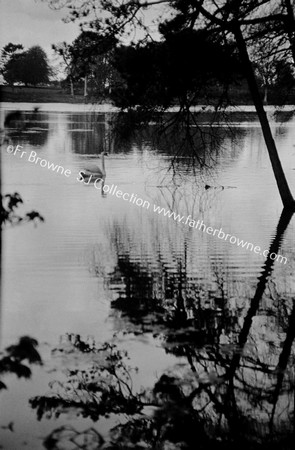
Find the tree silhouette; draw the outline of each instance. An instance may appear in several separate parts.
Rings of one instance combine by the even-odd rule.
[[[31,370],[29,366],[31,364],[35,364],[42,365],[42,361],[40,355],[37,350],[38,342],[34,339],[28,336],[25,336],[20,338],[18,343],[10,346],[5,349],[0,355],[0,374],[1,378],[8,374],[15,374],[19,378],[31,378]],[[0,389],[7,389],[6,384],[2,381],[0,381]],[[25,364],[25,360],[27,363]]]
[[[3,73],[4,79],[9,83],[23,83],[26,85],[31,85],[36,86],[36,85],[49,82],[49,78],[51,74],[51,69],[47,60],[47,56],[44,50],[39,46],[34,46],[25,51],[20,52],[22,53],[13,53],[4,66]]]
[[[32,221],[35,225],[39,221],[44,222],[44,218],[36,211],[31,211],[22,216],[16,213],[16,210],[19,205],[23,203],[21,196],[16,192],[13,194],[7,194],[2,197],[1,206],[1,210],[0,225],[9,223],[13,225]]]
[[[75,68],[73,64],[71,51],[72,47],[68,44],[66,42],[62,42],[51,46],[53,47],[51,48],[60,56],[61,56],[66,68],[66,73],[70,83],[71,94],[73,98],[75,95],[74,88]]]
[[[282,202],[285,207],[295,210],[295,201],[292,195],[282,167],[278,152],[264,108],[249,49],[253,40],[274,38],[276,52],[285,52],[285,60],[290,59],[295,65],[295,21],[293,8],[291,0],[281,0],[277,3],[270,0],[231,0],[221,1],[201,0],[193,1],[181,0],[176,2],[169,0],[126,1],[115,5],[111,2],[105,1],[85,1],[81,6],[70,0],[66,4],[69,9],[69,20],[76,20],[88,17],[87,26],[91,28],[106,39],[125,39],[127,34],[140,28],[145,32],[140,45],[145,46],[152,38],[150,28],[144,25],[144,20],[141,14],[143,10],[151,9],[156,5],[168,6],[171,15],[167,17],[158,12],[157,17],[159,25],[159,30],[166,42],[171,35],[197,30],[207,33],[214,42],[221,43],[227,48],[232,45],[240,60],[243,73],[248,85],[250,94],[257,113]],[[186,104],[185,108],[180,109],[187,118],[187,127],[191,126],[190,104]],[[64,5],[60,0],[48,0],[53,6]],[[143,106],[144,110],[149,109],[145,97]],[[137,66],[132,66],[131,75],[137,70]],[[208,54],[207,60],[211,61],[211,54]],[[158,108],[158,112],[163,112],[163,108]],[[193,46],[193,54],[197,49]]]
[[[1,53],[1,68],[0,73],[3,75],[5,71],[6,67],[10,62],[11,60],[16,59],[19,54],[23,52],[24,48],[21,44],[17,44],[9,43],[3,47]],[[18,81],[13,78],[13,72],[11,72],[12,79],[6,81],[13,83],[14,81]],[[7,73],[8,78],[9,78],[9,74]]]

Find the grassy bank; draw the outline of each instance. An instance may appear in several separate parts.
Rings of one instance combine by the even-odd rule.
[[[83,89],[77,89],[76,92],[75,97],[72,97],[68,91],[59,87],[38,87],[12,86],[2,85],[0,88],[0,102],[7,102],[52,103],[70,103],[74,104],[97,103],[101,103],[97,100],[89,95],[86,99],[83,94]],[[283,92],[278,90],[270,89],[268,97],[268,105],[295,105],[295,88],[287,92]],[[252,99],[249,93],[248,88],[244,82],[241,86],[233,86],[230,88],[228,93],[231,100],[235,105],[253,105]],[[216,88],[211,93],[211,100],[220,97],[221,91]],[[206,104],[208,99],[206,98],[199,98],[199,104]]]
[[[68,93],[64,90],[58,87],[35,87],[13,86],[15,87],[4,85],[6,86],[0,86],[0,102],[25,102],[48,103],[83,103],[87,102],[83,94],[79,92],[73,97]]]

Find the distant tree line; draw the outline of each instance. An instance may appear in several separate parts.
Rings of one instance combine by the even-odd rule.
[[[122,43],[116,30],[110,25],[107,34],[95,28],[84,31],[70,44],[63,42],[52,45],[53,51],[62,58],[62,66],[58,69],[65,77],[61,83],[63,87],[69,86],[71,94],[74,98],[76,88],[84,85],[84,96],[90,95],[98,100],[111,100],[118,106],[125,108],[137,105],[169,107],[174,104],[197,104],[201,102],[214,103],[221,98],[223,102],[233,101],[229,97],[230,87],[236,92],[243,86],[245,75],[241,60],[233,40],[218,39],[211,29],[205,28],[195,29],[180,23],[189,17],[190,12],[183,12],[173,21],[164,21],[159,25],[160,40],[146,39],[138,42]],[[253,66],[264,102],[268,102],[269,93],[281,91],[279,96],[282,100],[295,85],[294,66],[286,51],[278,52],[272,41],[265,42],[263,47],[259,41],[252,41],[249,50],[252,56]],[[57,75],[50,66],[45,51],[38,45],[25,50],[21,44],[9,43],[1,51],[1,73],[8,84],[18,83],[33,86],[50,83],[50,77]]]
[[[122,107],[132,107],[136,105],[168,107],[172,104],[196,104],[208,99],[215,104],[222,98],[222,104],[235,99],[228,99],[230,89],[235,92],[246,85],[245,62],[236,39],[236,26],[241,27],[258,86],[266,104],[270,92],[277,92],[277,98],[284,102],[288,93],[293,89],[295,84],[294,69],[294,2],[287,0],[280,0],[276,3],[269,0],[218,1],[180,0],[176,3],[170,0],[146,1],[124,1],[117,5],[104,1],[85,1],[81,7],[71,0],[67,0],[68,13],[67,21],[80,20],[82,32],[72,44],[61,43],[52,47],[66,60],[67,72],[67,82],[71,84],[73,93],[73,83],[83,79],[85,83],[85,96],[89,91],[99,99],[106,97]],[[142,13],[153,8],[154,3],[170,9],[174,14],[161,17],[157,11],[158,29],[155,37],[149,27],[145,25]],[[65,3],[58,0],[47,0],[55,8],[64,7]],[[132,42],[131,36],[142,29],[141,37]]]
[[[123,44],[113,36],[103,37],[94,30],[82,31],[71,45],[64,42],[52,45],[53,50],[63,58],[66,77],[63,83],[70,86],[73,97],[78,83],[84,82],[84,96],[89,94],[99,100],[109,99],[122,108],[132,107],[136,105],[159,105],[166,108],[173,104],[197,104],[203,100],[214,102],[223,94],[225,100],[229,101],[228,95],[230,87],[238,91],[243,85],[244,76],[242,64],[233,43],[225,43],[219,41],[207,30],[184,29],[167,31],[163,25],[162,30],[164,39],[160,41],[152,41]],[[289,59],[273,57],[266,60],[253,45],[254,61],[254,68],[265,103],[267,103],[269,91],[280,91],[286,94],[295,86],[294,70]]]

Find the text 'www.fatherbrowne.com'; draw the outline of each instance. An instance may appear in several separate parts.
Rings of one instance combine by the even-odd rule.
[[[230,243],[254,252],[256,254],[286,264],[287,262],[287,258],[274,252],[270,253],[269,250],[262,250],[260,246],[256,246],[252,243],[242,240],[233,235],[224,232],[222,228],[218,229],[206,226],[201,219],[196,221],[190,215],[186,216],[182,216],[175,212],[153,204],[153,212],[167,217],[178,223],[183,224],[218,238],[225,241],[229,241]],[[144,200],[133,193],[131,194],[117,189],[117,186],[110,186],[104,183],[100,184],[102,180],[101,178],[97,178],[93,184],[95,189],[101,190],[104,192],[140,207],[149,210],[151,205],[149,201]],[[45,159],[38,157],[36,151],[31,151],[27,157],[27,161],[60,174],[68,178],[71,177],[72,173],[70,169],[66,169],[60,165],[51,163]],[[21,159],[28,153],[22,150],[23,147],[19,145],[16,146],[10,145],[7,148],[7,153],[15,155],[18,154]],[[84,182],[83,172],[80,171],[76,179],[80,182]],[[89,180],[88,182],[84,184],[89,184]]]
[[[213,228],[204,224],[203,220],[194,220],[190,215],[186,216],[182,216],[173,211],[165,209],[164,207],[161,207],[154,204],[153,209],[154,213],[165,216],[177,222],[198,230],[208,234],[216,237],[222,240],[230,242],[230,243],[254,252],[254,253],[267,258],[268,256],[271,260],[275,260],[281,263],[287,264],[287,258],[274,252],[270,253],[269,250],[262,250],[260,246],[256,245],[256,247],[253,243],[242,240],[233,235],[224,232],[222,228],[216,229]]]

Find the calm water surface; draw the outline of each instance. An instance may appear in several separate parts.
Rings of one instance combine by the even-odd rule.
[[[188,371],[198,376],[198,382],[223,375],[241,335],[264,266],[264,257],[153,212],[153,205],[159,205],[218,229],[266,249],[281,238],[280,254],[288,258],[287,264],[275,263],[265,275],[265,285],[257,308],[252,315],[245,345],[235,381],[237,405],[257,432],[259,423],[269,424],[274,400],[262,407],[262,397],[255,403],[249,392],[249,386],[270,393],[278,385],[275,374],[270,380],[267,366],[274,375],[284,345],[291,321],[295,286],[294,217],[282,237],[277,229],[282,207],[259,126],[256,121],[232,117],[233,134],[228,131],[223,137],[218,150],[207,157],[207,167],[193,167],[189,159],[181,155],[173,161],[173,148],[164,143],[154,145],[148,137],[133,140],[126,144],[111,144],[106,159],[106,184],[150,202],[150,208],[143,208],[108,193],[104,195],[92,185],[87,186],[77,180],[79,171],[89,163],[102,165],[98,155],[103,148],[108,118],[108,113],[79,112],[47,111],[45,106],[32,118],[32,110],[23,112],[29,125],[23,132],[10,130],[13,145],[20,144],[27,153],[22,159],[2,149],[3,193],[19,192],[25,202],[20,211],[38,210],[45,218],[45,224],[6,227],[3,233],[2,297],[0,331],[2,349],[16,342],[20,336],[28,335],[37,339],[44,366],[33,368],[32,380],[18,380],[13,376],[4,378],[9,389],[1,394],[0,420],[2,448],[11,450],[21,448],[40,449],[44,438],[56,428],[69,423],[82,431],[93,424],[91,417],[81,419],[72,411],[61,411],[58,417],[44,417],[39,421],[29,403],[31,397],[51,394],[49,383],[56,379],[65,380],[67,367],[87,367],[91,356],[63,350],[75,348],[76,335],[91,343],[116,342],[119,348],[128,350],[131,364],[140,370],[134,376],[134,387],[152,386],[167,369],[183,378]],[[284,123],[272,120],[272,127],[291,189],[295,194],[295,120]],[[281,428],[290,429],[290,415],[294,414],[294,396],[290,386],[294,386],[294,348],[291,353],[273,419],[275,434]],[[27,160],[32,149],[43,159],[71,170],[71,177],[66,177]],[[105,437],[117,418],[110,420],[102,417],[93,426]],[[217,412],[208,412],[214,423]],[[13,421],[13,432],[5,427]],[[200,405],[207,400],[199,398]]]

